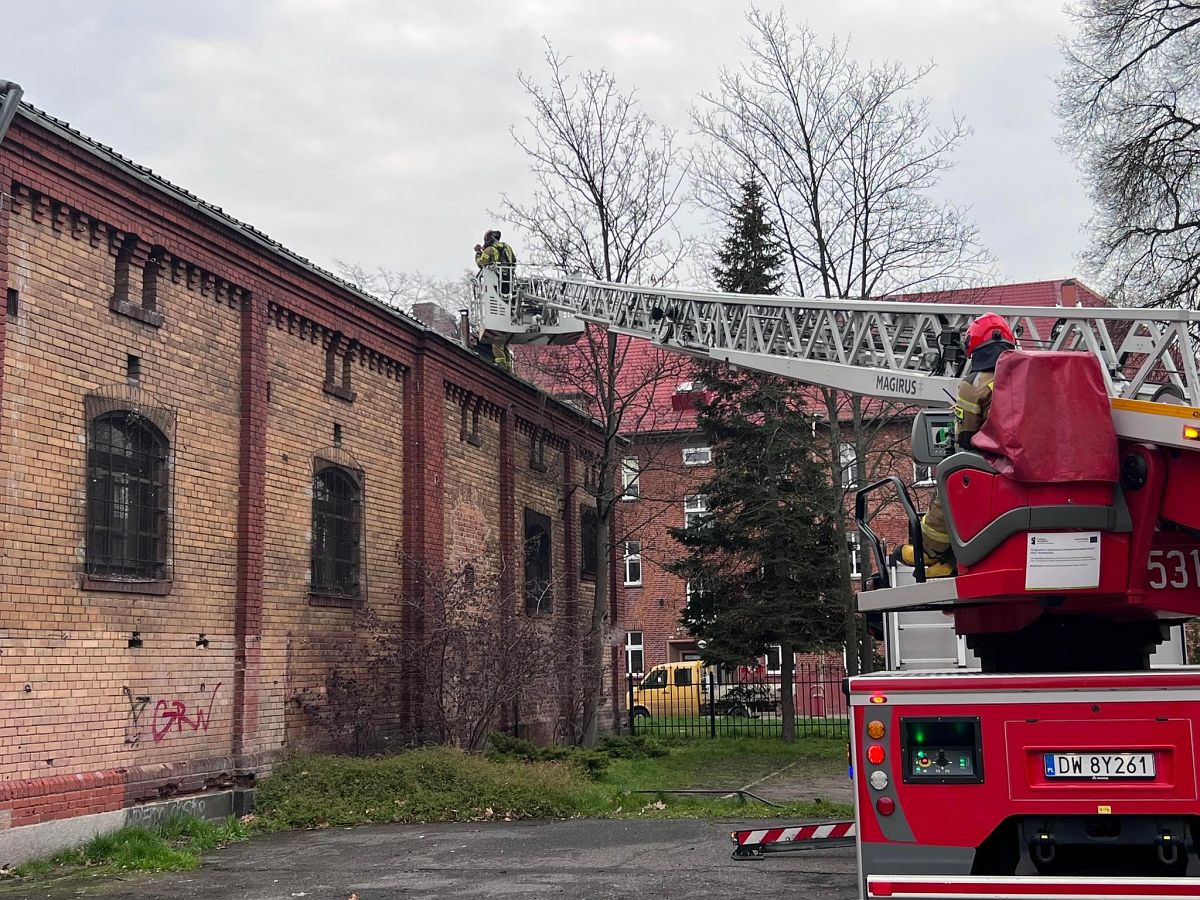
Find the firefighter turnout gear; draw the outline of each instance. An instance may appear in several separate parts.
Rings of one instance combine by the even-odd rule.
[[[954,561],[947,551],[933,556],[928,552],[924,552],[924,563],[926,579],[946,577],[955,574]],[[915,567],[915,550],[911,544],[906,544],[896,547],[893,553],[893,559],[900,564],[911,567]],[[928,541],[925,521],[922,521],[923,540]]]
[[[970,375],[960,380],[953,410],[955,423],[955,443],[959,450],[971,450],[973,437],[987,420],[994,386],[996,361],[1003,352],[1015,348],[1015,338],[1006,321],[998,315],[989,313],[977,318],[968,329],[967,349],[970,357]],[[950,550],[950,536],[940,493],[936,491],[921,522],[926,578],[946,577],[955,573],[953,556]],[[907,566],[915,566],[915,548],[909,543],[894,548],[893,559]]]
[[[955,444],[960,449],[971,449],[971,439],[980,429],[987,419],[990,406],[995,375],[994,371],[981,371],[975,373],[973,378],[960,381],[954,408],[955,424]]]
[[[484,243],[475,247],[475,258],[477,265],[481,268],[488,266],[514,266],[516,262],[515,252],[510,245],[500,240],[501,232],[497,230],[490,230],[484,234]]]
[[[476,256],[476,263],[480,267],[491,265],[502,265],[513,266],[516,261],[515,254],[511,246],[504,242],[498,240],[489,245],[483,246]]]

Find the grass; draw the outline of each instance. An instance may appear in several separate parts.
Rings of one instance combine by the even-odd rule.
[[[535,747],[527,742],[498,738],[489,754],[468,754],[442,747],[415,749],[373,759],[310,754],[283,761],[259,786],[253,827],[270,831],[369,824],[482,821],[539,818],[770,818],[782,820],[845,817],[852,813],[849,805],[820,800],[771,806],[757,802],[672,794],[672,788],[739,788],[785,768],[789,783],[825,782],[845,771],[845,740],[807,738],[788,746],[775,738],[720,738],[712,740],[640,737],[608,739],[592,750]],[[250,837],[250,827],[235,819],[216,823],[189,816],[174,816],[151,828],[131,827],[96,837],[82,846],[47,859],[25,862],[10,873],[25,878],[54,877],[79,872],[177,871],[197,868],[204,852]]]
[[[250,833],[248,828],[233,817],[223,822],[214,822],[187,815],[169,816],[153,827],[130,826],[111,833],[98,835],[79,847],[64,851],[50,858],[33,860],[20,864],[10,873],[23,878],[42,877],[69,873],[82,869],[111,873],[134,871],[156,872],[188,870],[199,867],[202,854],[224,845],[248,839]]]
[[[612,741],[597,751],[544,751],[514,741],[489,757],[466,754],[445,748],[426,748],[368,760],[315,754],[295,757],[276,768],[274,775],[262,783],[257,794],[258,824],[271,830],[399,822],[441,822],[531,818],[618,817],[830,817],[850,814],[849,805],[821,801],[789,803],[780,808],[738,799],[723,800],[665,793],[675,788],[702,787],[737,788],[786,766],[802,778],[807,771],[827,778],[844,764],[845,741],[807,740],[788,746],[769,738],[661,742],[642,738]],[[663,791],[659,794],[639,794],[634,791]]]
[[[786,768],[789,782],[801,783],[813,779],[827,780],[845,774],[846,740],[808,738],[787,746],[775,737],[725,738],[672,742],[668,755],[637,760],[616,760],[606,772],[603,780],[618,791],[657,790],[667,791],[674,788],[739,788]],[[785,803],[779,808],[735,798],[725,800],[665,793],[657,798],[666,808],[643,810],[641,814],[665,817],[715,817],[826,818],[852,815],[852,805],[821,800]]]

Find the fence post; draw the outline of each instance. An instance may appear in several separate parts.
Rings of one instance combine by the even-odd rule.
[[[717,735],[716,724],[715,693],[715,672],[709,671],[707,679],[708,689],[708,701],[710,725],[710,737],[715,739]]]
[[[630,673],[626,675],[627,681],[627,696],[628,700],[627,707],[627,713],[629,722],[630,736],[636,735],[636,719],[634,711],[634,684],[633,675]]]

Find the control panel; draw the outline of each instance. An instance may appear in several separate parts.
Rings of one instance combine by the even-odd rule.
[[[901,736],[904,767],[903,778],[906,783],[978,783],[983,781],[982,754],[979,719],[974,717],[901,718]]]
[[[954,438],[955,434],[953,413],[942,410],[922,410],[915,416],[912,431],[912,452],[914,462],[920,465],[935,466],[955,452]]]

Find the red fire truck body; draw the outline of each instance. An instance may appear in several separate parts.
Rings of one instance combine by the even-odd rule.
[[[852,751],[856,764],[856,812],[863,897],[988,896],[1108,896],[1102,888],[1114,883],[1157,889],[1196,866],[1194,829],[1200,826],[1200,791],[1196,771],[1200,716],[1200,668],[1125,673],[1005,675],[955,672],[894,672],[856,677],[850,681]],[[1168,896],[1200,896],[1200,881],[1187,881]],[[1112,874],[1139,870],[1154,874],[1132,878]],[[1149,896],[1138,891],[1118,896]]]

